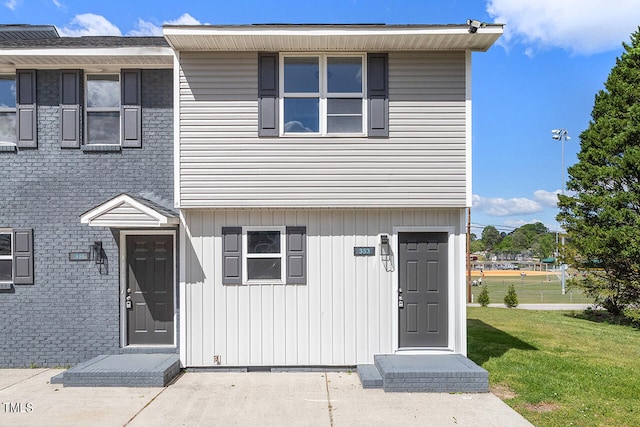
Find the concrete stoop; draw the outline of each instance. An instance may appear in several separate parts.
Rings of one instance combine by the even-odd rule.
[[[456,354],[449,355],[374,355],[374,365],[357,365],[358,372],[363,388],[381,388],[386,392],[442,392],[447,393],[458,392],[481,393],[489,392],[488,372],[464,356]]]
[[[180,363],[178,354],[120,354],[116,355],[106,355],[98,356],[88,361],[79,364],[51,379],[51,384],[61,384],[65,387],[163,387],[170,383],[180,372]]]

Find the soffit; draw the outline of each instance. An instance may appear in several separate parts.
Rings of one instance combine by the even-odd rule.
[[[346,25],[342,26],[318,25],[210,26],[165,26],[162,31],[166,39],[174,49],[188,51],[351,51],[396,51],[419,50],[460,50],[487,51],[503,32],[503,24],[490,24],[474,33],[469,33],[467,25],[434,25],[430,26],[410,25],[403,26],[381,25]]]

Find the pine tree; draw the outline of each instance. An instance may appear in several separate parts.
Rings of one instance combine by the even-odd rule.
[[[517,294],[515,290],[515,285],[511,284],[508,288],[507,292],[504,298],[504,304],[509,308],[513,308],[517,307],[519,303]]]
[[[486,284],[482,286],[481,291],[478,297],[478,303],[483,307],[485,307],[489,305],[490,301],[488,289]]]
[[[640,303],[640,28],[631,35],[631,44],[623,43],[624,51],[612,69],[605,84],[605,88],[596,95],[589,126],[580,136],[581,149],[578,155],[578,163],[569,168],[568,195],[560,196],[558,219],[568,234],[571,250],[567,253],[575,253],[574,259],[564,259],[579,268],[598,267],[583,281],[586,292],[598,303],[614,314],[619,314],[625,307],[636,306]]]

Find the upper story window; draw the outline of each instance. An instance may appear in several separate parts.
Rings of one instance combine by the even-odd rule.
[[[364,74],[365,55],[336,55],[324,54],[311,56],[286,56],[282,58],[281,73],[283,134],[299,134],[334,135],[338,134],[359,135],[365,134],[365,90]]]
[[[88,74],[86,77],[86,108],[85,112],[86,116],[86,144],[120,144],[120,105],[121,95],[119,74]]]
[[[13,276],[13,264],[12,233],[0,231],[0,282],[12,282]]]
[[[16,80],[14,75],[0,75],[0,142],[16,142]]]

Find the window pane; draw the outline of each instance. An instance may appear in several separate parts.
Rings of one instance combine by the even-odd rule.
[[[4,234],[0,234],[0,255],[10,255],[12,254],[11,249],[11,234],[7,233],[2,233]]]
[[[16,142],[16,112],[6,112],[4,113],[0,112],[0,141],[5,142]]]
[[[327,108],[328,114],[337,114],[362,115],[362,99],[347,99],[331,98],[327,100]]]
[[[247,234],[247,251],[252,254],[263,253],[271,253],[280,254],[280,231],[249,231]]]
[[[285,98],[284,103],[284,128],[285,133],[292,133],[319,132],[319,98]]]
[[[247,276],[249,280],[264,279],[278,280],[281,279],[281,258],[254,258],[247,260]]]
[[[327,119],[327,131],[330,133],[358,133],[362,132],[362,116],[329,116]]]
[[[120,92],[119,75],[89,75],[87,78],[87,107],[115,108],[119,108],[121,95]]]
[[[0,281],[11,281],[12,279],[12,261],[10,260],[0,260]]]
[[[0,108],[16,108],[16,89],[15,76],[11,75],[12,76],[0,76]]]
[[[119,136],[120,128],[119,120],[120,118],[118,112],[92,112],[87,114],[87,128],[88,132],[87,141],[91,144],[119,144],[120,140]]]
[[[330,57],[327,61],[327,71],[328,91],[331,93],[362,93],[362,58],[358,57]]]
[[[284,91],[290,93],[315,93],[319,92],[319,58],[315,57],[288,57],[284,59]]]

